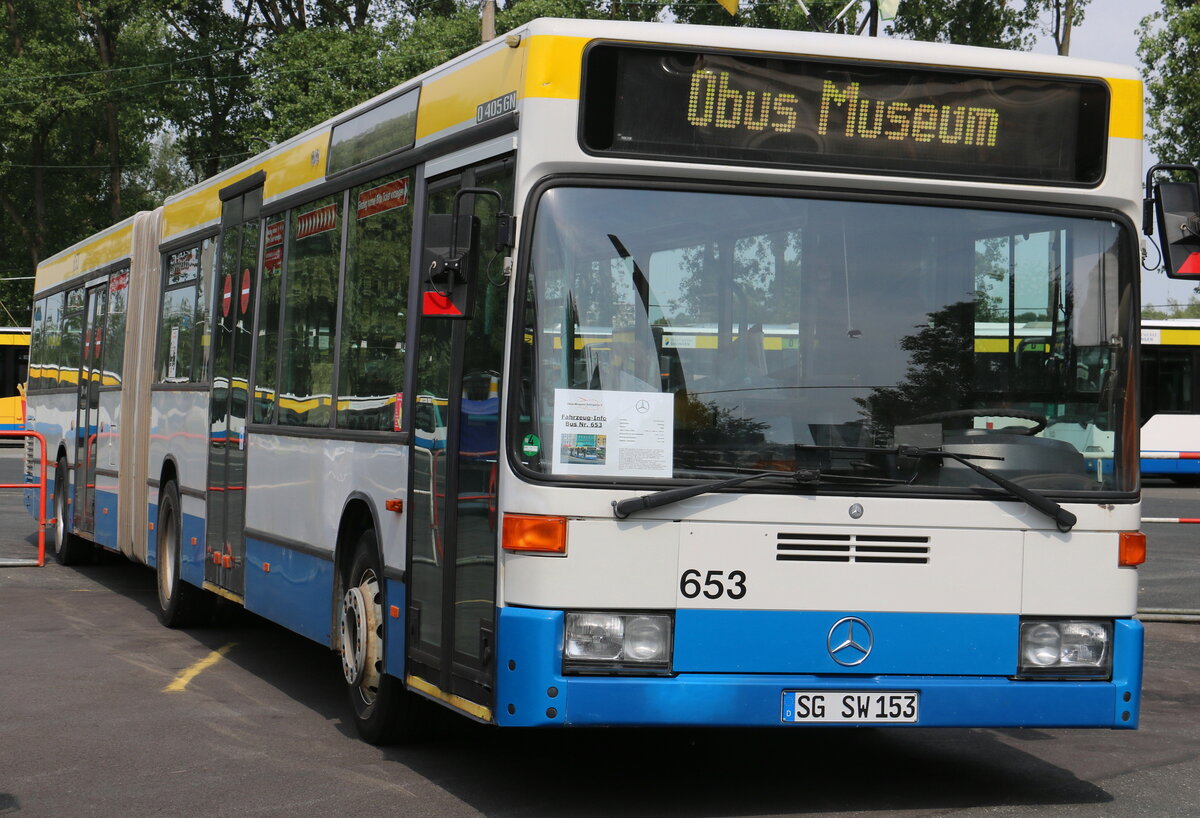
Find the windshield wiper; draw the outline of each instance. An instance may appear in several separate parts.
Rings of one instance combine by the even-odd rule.
[[[937,449],[926,449],[910,446],[900,446],[895,450],[900,456],[951,459],[961,463],[997,485],[1016,498],[1053,519],[1059,531],[1065,533],[1070,531],[1077,522],[1077,516],[1054,501],[1015,483],[991,470],[972,462],[971,459],[982,459],[1003,460],[1003,458],[983,455],[969,455]]]
[[[1066,534],[1077,523],[1077,517],[1057,503],[1017,484],[991,470],[972,462],[973,459],[1001,460],[1004,458],[987,455],[971,455],[935,449],[927,449],[911,446],[880,448],[831,445],[800,445],[795,448],[800,451],[888,454],[918,458],[952,459],[968,467],[1036,510],[1041,512],[1053,519],[1058,529]],[[612,503],[614,518],[623,519],[636,512],[659,507],[764,478],[788,478],[801,486],[815,486],[826,480],[861,483],[893,484],[909,482],[884,478],[832,475],[815,468],[802,468],[794,471],[775,471],[761,472],[684,487],[668,489]]]
[[[902,484],[906,481],[878,477],[830,474],[815,468],[803,468],[793,471],[769,471],[710,481],[691,486],[667,489],[636,497],[612,502],[614,518],[624,519],[635,512],[671,504],[704,494],[716,492],[756,480],[767,478],[785,478],[801,486],[815,486],[826,480],[860,484]]]

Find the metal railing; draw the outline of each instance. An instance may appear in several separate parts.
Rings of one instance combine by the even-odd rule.
[[[37,484],[26,482],[0,485],[0,489],[27,489],[36,487],[38,491],[38,552],[37,559],[0,559],[0,566],[33,566],[42,567],[45,563],[45,530],[48,522],[46,518],[46,478],[47,464],[46,439],[39,433],[27,430],[0,431],[0,438],[17,437],[36,438],[40,444],[39,475]]]

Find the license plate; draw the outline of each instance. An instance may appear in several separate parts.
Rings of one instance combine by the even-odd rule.
[[[789,723],[917,723],[919,719],[919,693],[915,691],[840,691],[818,690],[791,690],[782,692],[782,721]]]

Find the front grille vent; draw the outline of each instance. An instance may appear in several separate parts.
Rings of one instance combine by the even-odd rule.
[[[779,533],[777,540],[777,561],[844,563],[928,564],[930,552],[929,536],[906,536],[851,534]]]

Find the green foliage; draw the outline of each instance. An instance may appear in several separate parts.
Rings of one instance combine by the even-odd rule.
[[[898,35],[911,39],[1013,49],[1029,49],[1034,39],[1033,29],[1041,3],[1036,0],[903,0],[891,29]]]
[[[1192,163],[1200,154],[1200,133],[1194,125],[1200,120],[1200,6],[1189,0],[1163,0],[1162,10],[1143,19],[1139,32],[1140,38],[1138,52],[1146,77],[1147,114],[1151,132],[1150,147],[1161,163]]]
[[[1142,318],[1151,319],[1186,318],[1200,318],[1200,297],[1193,294],[1185,305],[1175,298],[1169,298],[1166,307],[1152,306],[1143,307]]]

